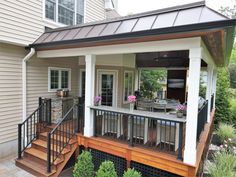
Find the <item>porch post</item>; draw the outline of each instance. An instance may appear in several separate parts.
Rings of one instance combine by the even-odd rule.
[[[201,60],[201,48],[193,48],[189,50],[189,61],[190,59],[189,68],[189,75],[188,92],[187,107],[186,128],[185,144],[184,157],[184,162],[191,165],[195,165],[196,159],[196,140],[197,132],[198,112],[198,106],[199,86],[200,80]]]
[[[209,105],[213,104],[211,102],[212,89],[213,73],[213,68],[212,66],[208,64],[207,71],[207,85],[206,94],[206,98],[208,101],[208,109],[207,122],[210,122],[210,118],[211,106]]]
[[[213,72],[213,79],[212,83],[213,81],[212,88],[212,92],[214,95],[213,105],[213,109],[215,109],[216,94],[216,90],[217,80],[217,69],[214,69]]]
[[[93,105],[93,102],[95,90],[95,68],[96,56],[94,55],[86,55],[85,58],[86,68],[86,72],[85,91],[85,116],[84,135],[88,137],[94,136],[93,135],[93,121],[94,123],[93,115],[93,111],[88,107]]]
[[[139,78],[139,70],[137,67],[135,70],[135,84],[134,89],[135,91],[139,90],[139,81],[140,83]]]

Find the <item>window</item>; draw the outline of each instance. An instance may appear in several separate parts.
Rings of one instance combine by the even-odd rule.
[[[133,94],[133,84],[134,86],[133,81],[133,77],[134,73],[131,71],[125,71],[124,74],[124,102],[127,102],[128,100],[128,96]]]
[[[45,0],[45,18],[52,20],[52,21],[61,23],[67,25],[71,25],[80,24],[84,22],[84,0]]]
[[[49,68],[48,71],[48,90],[51,91],[55,91],[59,89],[69,89],[70,91],[71,87],[70,79],[71,77],[71,69],[61,68]]]

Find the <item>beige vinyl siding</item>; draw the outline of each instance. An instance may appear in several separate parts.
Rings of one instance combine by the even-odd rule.
[[[0,43],[0,144],[7,141],[11,141],[17,139],[17,124],[22,121],[22,90],[21,79],[22,81],[21,74],[21,66],[22,59],[26,54],[26,53],[23,47],[18,47],[11,45]]]
[[[86,23],[94,21],[104,20],[105,18],[105,9],[104,9],[105,7],[104,0],[84,0],[86,1],[85,4],[85,23]]]
[[[71,69],[71,88],[70,95],[78,96],[78,58],[74,57],[75,58],[59,58],[41,59],[34,57],[27,63],[27,116],[31,113],[37,108],[38,104],[38,97],[51,97],[55,96],[55,92],[48,92],[48,67],[68,68]]]
[[[4,1],[0,1],[0,22],[1,26],[0,33],[0,40],[4,41],[8,43],[16,43],[16,44],[24,46],[34,42],[36,38],[38,38],[44,31],[44,24],[42,20],[42,0],[2,0]]]

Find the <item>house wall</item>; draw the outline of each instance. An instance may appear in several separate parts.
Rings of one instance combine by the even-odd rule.
[[[16,146],[17,142],[16,140],[17,136],[17,124],[22,121],[22,93],[21,72],[21,64],[22,60],[21,59],[26,54],[25,50],[21,47],[17,47],[17,46],[0,43],[0,159],[13,153],[17,150]]]
[[[104,9],[105,7],[104,0],[86,0],[85,5],[85,21],[86,23],[94,21],[104,20],[105,18],[105,9]]]
[[[1,15],[0,22],[1,26],[0,31],[0,42],[5,42],[18,45],[25,46],[29,44],[34,42],[44,31],[45,27],[54,28],[60,27],[66,25],[60,24],[56,24],[55,22],[48,20],[44,18],[44,0],[4,0],[0,2],[0,17]],[[105,19],[104,0],[85,0],[85,22],[88,22]]]
[[[68,68],[71,69],[71,88],[70,95],[77,96],[78,96],[78,58],[76,57],[60,58],[44,59],[40,59],[36,57],[32,57],[27,64],[27,116],[31,113],[37,108],[38,104],[38,97],[55,97],[55,92],[48,92],[48,67]]]

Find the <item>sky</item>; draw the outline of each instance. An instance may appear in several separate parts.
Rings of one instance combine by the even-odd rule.
[[[118,11],[122,16],[132,14],[148,11],[164,8],[168,7],[173,6],[191,3],[201,1],[199,0],[118,0]],[[206,0],[206,4],[213,9],[218,10],[222,5],[223,7],[226,6],[233,7],[233,4],[234,0]]]

